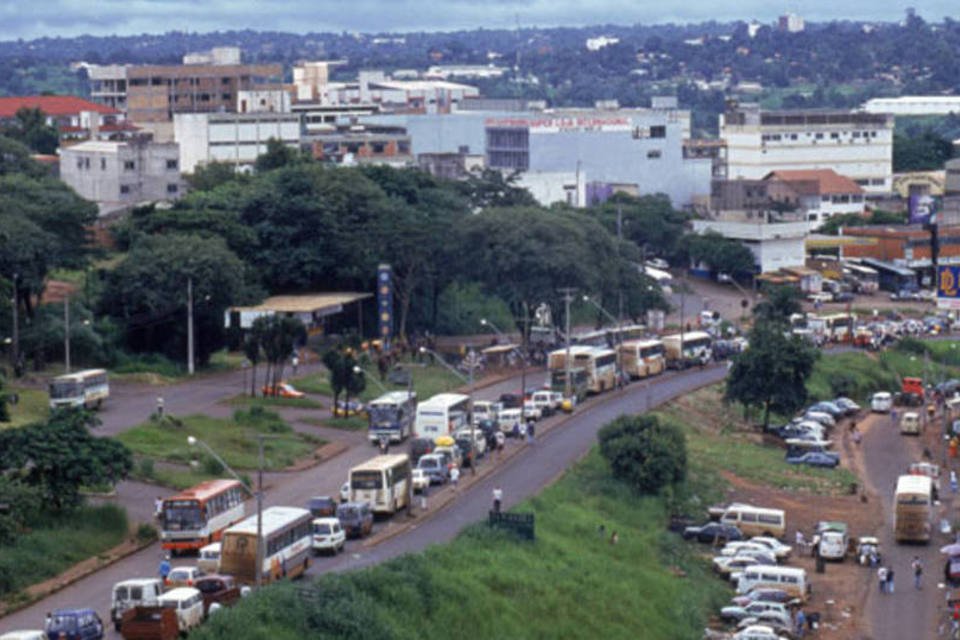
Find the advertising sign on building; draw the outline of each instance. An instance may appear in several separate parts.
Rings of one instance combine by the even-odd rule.
[[[938,265],[937,304],[938,308],[951,309],[960,309],[960,265]]]
[[[384,348],[388,349],[392,338],[393,328],[393,295],[392,272],[391,266],[387,264],[378,265],[377,282],[378,335],[384,344]]]
[[[545,134],[565,132],[628,132],[633,130],[631,118],[622,116],[559,116],[555,117],[539,117],[535,118],[513,117],[491,118],[486,119],[485,126],[489,128],[525,128],[532,134]]]
[[[925,224],[930,221],[930,217],[937,211],[937,200],[934,196],[926,195],[913,195],[909,197],[909,222],[912,224]]]

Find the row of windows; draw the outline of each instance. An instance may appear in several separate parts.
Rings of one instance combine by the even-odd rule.
[[[529,153],[525,151],[488,151],[489,164],[491,168],[501,169],[526,170],[529,168]]]
[[[872,179],[856,179],[855,183],[861,186],[885,186],[885,180],[881,178],[874,178]]]
[[[823,195],[820,199],[824,202],[831,202],[835,204],[858,203],[863,201],[863,196],[859,195]]]
[[[209,518],[229,510],[243,503],[244,497],[242,488],[236,486],[221,494],[213,497],[206,501],[207,517]]]
[[[90,161],[90,157],[77,157],[77,169],[89,169],[91,164]],[[166,170],[178,170],[178,160],[174,159],[166,159]],[[125,160],[123,163],[123,167],[125,171],[132,171],[136,170],[136,162],[132,160]],[[107,170],[107,158],[101,156],[100,161],[100,166],[101,170]]]
[[[862,138],[876,138],[878,131],[856,131],[850,132],[844,131],[842,132],[830,132],[830,139],[840,139],[841,137]],[[763,142],[770,141],[778,141],[785,140],[798,141],[801,134],[795,133],[785,133],[781,134],[763,134],[761,138]],[[802,135],[806,138],[812,138],[815,140],[820,140],[825,138],[825,134],[821,132],[813,133],[808,132]]]
[[[308,518],[296,523],[285,531],[278,532],[269,538],[266,545],[267,548],[266,555],[271,556],[286,548],[291,546],[298,541],[311,535],[311,520]]]
[[[168,183],[166,187],[166,192],[169,194],[175,194],[179,192],[179,185],[175,183]],[[131,193],[131,185],[120,185],[119,190],[120,194],[123,195]]]

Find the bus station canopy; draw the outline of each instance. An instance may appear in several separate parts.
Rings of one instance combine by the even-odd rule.
[[[227,312],[227,325],[228,327],[230,314],[239,314],[241,328],[249,329],[255,320],[260,317],[279,314],[299,317],[308,326],[312,326],[324,317],[334,315],[343,311],[346,305],[371,298],[374,294],[353,292],[333,292],[305,294],[272,296],[255,306],[232,306]]]

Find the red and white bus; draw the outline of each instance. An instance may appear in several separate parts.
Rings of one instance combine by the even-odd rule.
[[[224,530],[243,519],[245,515],[244,501],[246,497],[243,485],[235,480],[218,479],[204,482],[190,489],[164,499],[160,518],[161,540],[163,549],[178,552],[188,550],[198,550],[209,543],[220,540]]]

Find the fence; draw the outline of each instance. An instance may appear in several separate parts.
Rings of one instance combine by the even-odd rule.
[[[523,538],[531,541],[535,539],[535,515],[531,513],[508,513],[489,511],[489,526],[507,530],[512,532]]]

